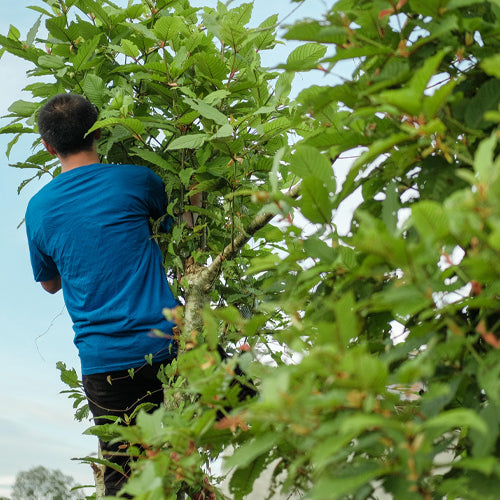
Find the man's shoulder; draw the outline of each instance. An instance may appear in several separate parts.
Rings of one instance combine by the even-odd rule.
[[[55,185],[53,178],[50,182],[45,185],[35,194],[31,198],[28,203],[26,212],[26,216],[37,213],[46,203],[50,203],[51,197],[51,193]]]
[[[103,164],[107,171],[113,175],[120,176],[125,176],[129,175],[133,177],[154,178],[158,177],[151,169],[145,166],[134,164]]]
[[[151,168],[141,165],[133,164],[122,164],[120,166],[131,171],[136,172],[140,175],[143,175],[149,177],[158,177],[151,169]]]

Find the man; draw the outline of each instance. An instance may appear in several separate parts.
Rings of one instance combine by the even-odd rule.
[[[96,424],[107,423],[101,416],[130,414],[137,404],[149,402],[159,405],[163,400],[162,386],[156,375],[161,364],[169,363],[176,354],[172,333],[173,324],[164,318],[162,309],[175,307],[177,303],[170,290],[162,263],[162,255],[150,232],[150,218],[157,219],[165,214],[167,201],[162,180],[148,168],[134,165],[116,165],[100,164],[96,149],[98,131],[85,136],[97,119],[97,112],[91,103],[79,95],[59,94],[48,101],[40,110],[38,124],[43,144],[49,153],[59,157],[62,172],[38,192],[30,201],[25,218],[31,261],[35,278],[48,293],[55,293],[62,288],[67,309],[72,319],[82,370],[84,387]],[[105,476],[106,495],[115,495],[123,485],[126,476],[106,467]],[[112,454],[119,449],[101,442],[106,457],[122,466],[128,475],[127,457]],[[172,219],[168,218],[162,225],[167,231]],[[155,335],[154,330],[162,331],[164,335]],[[133,378],[129,374],[129,369],[134,369]]]

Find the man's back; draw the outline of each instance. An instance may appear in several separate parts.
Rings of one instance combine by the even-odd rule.
[[[66,305],[74,323],[75,340],[82,362],[82,373],[87,374],[140,366],[144,361],[144,355],[161,353],[157,359],[168,359],[169,339],[155,337],[149,332],[154,328],[170,334],[172,325],[163,318],[162,309],[176,306],[163,270],[161,254],[156,242],[150,238],[149,217],[157,218],[165,213],[165,196],[162,181],[147,168],[133,165],[112,165],[90,164],[62,173],[41,190],[30,202],[26,216],[27,231],[36,281],[46,281],[60,274]]]

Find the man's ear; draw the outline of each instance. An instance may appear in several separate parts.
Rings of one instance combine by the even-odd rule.
[[[102,130],[100,129],[98,129],[94,131],[94,136],[95,140],[99,140],[101,138],[101,134]]]
[[[43,139],[42,138],[42,143],[50,155],[55,156],[57,156],[57,153],[55,149],[48,143]]]

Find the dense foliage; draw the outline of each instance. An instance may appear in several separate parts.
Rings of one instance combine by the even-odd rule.
[[[135,426],[108,425],[103,431],[131,442],[128,453],[139,453],[138,443],[147,449],[124,490],[139,499],[173,498],[180,488],[200,489],[208,464],[226,450],[232,497],[243,498],[266,467],[273,467],[274,488],[301,492],[311,499],[374,498],[381,490],[403,499],[434,498],[495,499],[500,485],[499,446],[500,367],[498,298],[500,237],[500,161],[498,155],[500,84],[500,3],[496,0],[338,0],[320,20],[305,19],[288,28],[285,38],[303,42],[274,73],[260,66],[260,53],[275,46],[276,16],[250,30],[251,4],[195,10],[187,0],[146,0],[131,2],[127,8],[92,0],[44,0],[40,20],[24,39],[14,27],[0,41],[4,49],[33,63],[32,82],[27,88],[37,100],[12,103],[11,122],[1,133],[32,134],[37,110],[44,99],[66,89],[84,94],[101,109],[99,125],[106,132],[98,148],[105,161],[146,163],[165,179],[172,214],[186,209],[188,192],[205,192],[197,226],[189,233],[180,221],[170,236],[160,238],[168,269],[175,269],[176,290],[187,299],[208,293],[211,306],[204,309],[203,324],[194,326],[176,313],[183,353],[165,373],[166,409],[139,415]],[[217,351],[217,343],[227,348],[243,347],[238,361],[259,388],[259,397],[247,402],[238,402],[234,359],[222,362]],[[312,85],[289,102],[290,85],[296,72],[341,73],[344,79],[339,85]],[[37,175],[57,175],[57,166],[40,150],[17,167],[37,168]],[[81,403],[73,372],[62,370],[77,404]],[[353,209],[349,230],[339,235],[337,226]],[[264,224],[276,213],[279,226]],[[209,276],[209,283],[195,280],[189,276]],[[299,198],[289,190],[300,182]],[[216,261],[216,272],[203,274]]]

